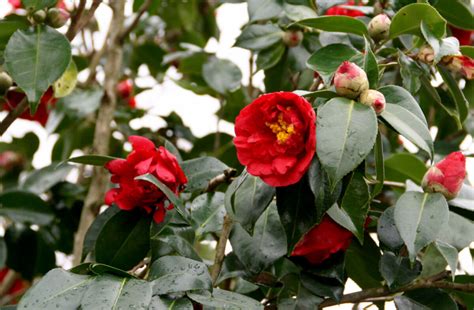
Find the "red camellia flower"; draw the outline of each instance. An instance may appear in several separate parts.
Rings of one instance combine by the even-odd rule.
[[[422,185],[423,189],[427,192],[437,192],[441,193],[449,200],[456,197],[461,189],[466,173],[466,163],[465,156],[460,152],[453,152],[428,170],[423,178]]]
[[[25,281],[20,278],[16,278],[13,283],[10,287],[8,291],[3,294],[6,296],[11,295],[18,296],[20,295],[26,290],[27,286],[26,281]],[[0,270],[0,284],[3,284],[3,282],[7,274],[10,270],[10,269],[6,267]],[[18,299],[14,297],[11,303],[13,304],[17,303]]]
[[[239,161],[246,166],[249,173],[260,177],[263,181],[272,186],[287,186],[298,182],[307,170],[315,153],[316,145],[316,137],[315,112],[307,100],[291,92],[277,92],[263,95],[241,110],[235,121],[235,130],[236,136],[234,140]]]
[[[302,237],[302,238],[296,245],[290,256],[298,256],[305,257],[308,262],[312,264],[319,264],[330,257],[333,254],[337,252],[346,250],[350,245],[352,241],[353,235],[352,233],[335,222],[327,215],[325,215],[320,223],[314,227]]]
[[[43,95],[40,100],[36,113],[33,115],[31,115],[29,109],[28,109],[19,116],[19,118],[35,121],[39,123],[44,126],[47,122],[49,116],[49,112],[50,108],[56,105],[57,99],[53,97],[54,93],[52,88],[50,87]],[[10,111],[14,109],[23,99],[26,95],[22,92],[15,90],[9,90],[5,97],[6,102],[4,105],[4,110]]]
[[[117,84],[117,91],[119,95],[122,99],[126,99],[130,97],[132,94],[133,90],[133,86],[132,82],[128,79],[122,81]]]
[[[174,207],[167,199],[163,192],[154,185],[146,181],[140,180],[135,180],[136,177],[147,173],[151,174],[170,188],[174,193],[178,194],[187,182],[187,179],[178,163],[176,157],[169,152],[163,147],[156,148],[152,141],[140,136],[132,136],[128,138],[134,150],[128,155],[126,159],[118,159],[108,162],[105,166],[112,175],[111,181],[120,187],[108,190],[105,199],[105,203],[109,205],[115,203],[121,210],[131,210],[137,208],[142,208],[148,213],[152,213],[154,221],[158,223],[162,222],[164,218],[166,209],[170,210]]]
[[[325,15],[340,15],[353,17],[364,16],[366,15],[363,12],[356,10],[344,8],[342,5],[337,5],[330,8],[326,11]],[[350,0],[348,1],[347,1],[346,5],[352,5],[352,6],[356,5],[360,6],[364,5],[359,1],[357,5],[354,0]]]
[[[456,27],[451,25],[449,25],[449,27],[453,36],[457,38],[459,41],[460,45],[471,45],[473,41],[473,37],[474,31],[462,29]]]
[[[474,59],[464,55],[453,55],[451,56],[446,56],[442,58],[441,62],[446,65],[449,70],[460,73],[468,80],[474,79]]]

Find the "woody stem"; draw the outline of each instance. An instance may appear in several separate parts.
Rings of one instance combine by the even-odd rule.
[[[218,241],[216,247],[216,253],[213,268],[212,266],[211,276],[212,282],[214,287],[216,287],[218,278],[221,271],[225,256],[225,250],[228,239],[233,225],[233,221],[229,215],[225,215],[224,220],[223,227]]]
[[[9,113],[0,123],[0,136],[2,136],[13,122],[25,111],[27,110],[29,104],[26,95],[15,108],[11,111]]]

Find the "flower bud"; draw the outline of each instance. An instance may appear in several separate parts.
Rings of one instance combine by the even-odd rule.
[[[47,14],[44,10],[37,10],[39,11],[35,11],[32,16],[33,20],[37,23],[42,23],[46,20]]]
[[[24,159],[22,155],[18,153],[11,151],[6,151],[1,153],[0,154],[0,175],[5,172],[8,172],[15,168],[20,167],[22,167],[24,163]]]
[[[442,58],[441,63],[447,67],[447,69],[455,73],[460,73],[464,75],[467,80],[471,80],[474,79],[474,60],[468,56],[460,55],[449,55],[451,56],[446,56]]]
[[[0,72],[0,95],[1,95],[5,94],[8,89],[13,85],[13,81],[11,77],[5,72]]]
[[[117,92],[119,96],[123,99],[126,99],[130,97],[133,91],[133,86],[132,82],[128,79],[122,81],[117,84]]]
[[[419,60],[423,62],[428,64],[432,64],[434,60],[434,51],[431,46],[427,45],[425,45],[420,48],[420,49],[417,56]]]
[[[46,19],[46,23],[50,26],[55,28],[59,28],[65,25],[68,20],[70,17],[70,15],[65,9],[52,8],[48,10],[48,11]]]
[[[355,64],[348,61],[344,61],[338,68],[334,76],[334,83],[337,94],[341,96],[347,97],[353,99],[357,98],[361,93],[369,88],[368,78],[364,70],[363,70]]]
[[[377,15],[369,22],[368,27],[368,31],[371,38],[378,42],[379,41],[383,40],[388,39],[390,26],[391,22],[390,18],[386,15],[384,14],[380,14],[378,15]]]
[[[377,115],[379,115],[384,111],[386,103],[384,95],[380,92],[375,90],[370,89],[361,93],[359,100],[359,101],[365,105],[370,106],[374,109]]]
[[[294,47],[298,46],[303,39],[303,33],[300,31],[286,31],[283,37],[283,41],[285,45],[290,47]]]
[[[460,152],[453,152],[428,170],[425,175],[422,182],[422,186],[425,192],[434,193],[440,193],[444,195],[448,201],[456,197],[461,189],[466,173],[466,163],[465,156]]]

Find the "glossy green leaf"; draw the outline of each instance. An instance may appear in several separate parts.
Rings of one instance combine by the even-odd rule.
[[[318,16],[316,12],[311,8],[305,5],[295,5],[287,3],[285,3],[284,6],[284,11],[286,16],[290,19],[294,21],[296,21],[304,19],[315,18]]]
[[[171,253],[176,253],[184,257],[192,259],[198,261],[202,261],[202,260],[194,248],[192,243],[188,240],[182,236],[171,233],[166,234],[153,238],[152,241],[156,240],[161,242],[161,245],[165,244],[171,248]]]
[[[224,95],[230,92],[234,91],[240,87],[242,78],[242,74],[238,66],[229,60],[225,59],[212,58],[203,65],[203,77],[206,82],[209,86],[220,94]]]
[[[423,289],[413,290],[405,292],[403,296],[407,298],[412,302],[414,302],[418,305],[425,306],[421,309],[430,309],[435,310],[439,309],[448,310],[457,310],[459,309],[456,303],[448,293],[442,290],[433,288],[421,288]],[[401,307],[401,309],[408,309],[405,307]],[[398,307],[396,298],[395,302]]]
[[[283,56],[285,52],[285,46],[282,44],[275,44],[265,49],[260,51],[258,54],[256,62],[257,68],[259,70],[265,70],[274,67],[280,60]]]
[[[435,245],[437,249],[441,254],[445,260],[448,265],[449,265],[452,272],[452,279],[454,280],[458,262],[458,251],[454,247],[450,245],[440,241],[435,241]]]
[[[252,22],[261,20],[270,19],[276,17],[282,13],[283,7],[283,0],[248,0],[248,5],[247,5],[249,17],[249,21]]]
[[[9,39],[13,33],[19,29],[23,30],[28,28],[29,24],[28,20],[25,17],[13,14],[11,14],[6,16],[0,20],[0,52],[3,51],[8,42]]]
[[[152,298],[150,305],[148,309],[151,310],[165,310],[163,309],[172,310],[194,310],[193,305],[191,301],[189,299],[185,298],[173,299],[162,296],[155,295]]]
[[[300,96],[310,98],[324,98],[331,99],[338,96],[334,91],[327,90],[325,89],[321,89],[323,90],[313,91],[313,92],[302,90],[298,90],[292,91],[295,93]]]
[[[258,274],[287,253],[287,243],[284,229],[281,223],[277,210],[276,205],[272,203],[259,218],[255,224],[253,235],[251,235],[242,228],[240,224],[234,224],[230,237],[230,241],[234,252],[247,269],[254,274]]]
[[[374,145],[377,133],[377,118],[373,109],[349,99],[343,98],[333,98],[318,109],[317,118],[317,153],[321,163],[329,176],[333,187],[343,177],[358,166],[366,157],[370,152]]]
[[[469,103],[467,99],[459,87],[458,83],[447,69],[441,66],[438,66],[438,71],[443,79],[448,88],[449,93],[454,102],[456,106],[457,114],[459,115],[459,119],[462,124],[468,116],[469,112]]]
[[[330,84],[333,75],[342,62],[350,59],[354,56],[358,54],[357,50],[347,45],[343,44],[331,44],[320,49],[315,52],[307,61],[307,66],[311,69],[317,72],[321,77],[326,85]]]
[[[377,183],[373,187],[371,194],[372,198],[378,195],[383,189],[385,177],[384,155],[383,150],[383,144],[382,135],[379,130],[377,135],[376,142],[374,148],[375,167],[376,173],[376,179]]]
[[[54,218],[54,214],[52,209],[45,201],[35,194],[27,191],[15,190],[1,193],[0,196],[0,215],[6,216],[15,221],[41,225],[48,225]]]
[[[95,257],[97,262],[106,264],[120,269],[129,270],[139,263],[149,251],[149,233],[151,217],[139,212],[121,211],[111,217],[104,225],[98,235],[95,245]]]
[[[214,193],[206,193],[199,196],[194,199],[192,203],[190,211],[192,220],[195,224],[196,234],[198,236],[211,232],[217,232],[221,230],[225,213],[224,200],[224,194],[220,192],[216,192]]]
[[[0,268],[3,268],[5,265],[7,258],[7,247],[3,237],[1,238],[0,239]]]
[[[18,31],[11,37],[5,50],[5,67],[19,87],[24,90],[30,102],[30,108],[32,112],[36,111],[39,100],[42,95],[56,80],[60,78],[68,66],[71,60],[71,48],[69,42],[66,37],[51,27],[45,26],[37,26],[34,31]]]
[[[334,299],[339,302],[342,295],[344,287],[342,283],[341,283],[335,279],[332,279],[314,276],[309,273],[301,273],[301,283],[307,290],[316,295],[319,296],[329,297]]]
[[[459,28],[474,30],[474,24],[473,22],[474,18],[472,10],[469,6],[468,1],[467,3],[460,0],[437,0],[433,5],[444,18],[451,24]]]
[[[110,156],[98,155],[83,155],[85,156],[80,156],[71,158],[66,161],[76,163],[82,164],[98,166],[103,166],[109,162],[118,158]]]
[[[456,249],[461,250],[469,245],[472,241],[472,237],[474,234],[474,222],[451,211],[449,214],[449,220],[445,226],[441,227],[439,235],[437,239],[456,248]]]
[[[51,165],[34,171],[25,178],[22,184],[21,188],[37,194],[41,194],[48,190],[55,185],[60,182],[64,181],[67,176],[74,167],[70,165],[58,165],[58,163],[52,163]]]
[[[183,257],[175,256],[164,256],[153,262],[150,270],[149,279],[153,284],[153,294],[163,294],[188,291],[191,290],[209,290],[212,286],[211,279],[207,267],[204,263]]]
[[[421,67],[413,60],[409,57],[404,54],[403,52],[399,51],[398,54],[399,57],[398,60],[400,67],[400,74],[402,78],[404,88],[406,88],[410,93],[415,94],[418,92],[422,84],[422,81],[420,81],[420,76],[424,75],[425,73]]]
[[[417,260],[413,266],[412,265],[407,257],[401,257],[397,256],[391,252],[385,252],[381,258],[380,263],[380,270],[381,274],[384,278],[391,289],[395,289],[407,284],[411,282],[416,279],[421,272],[422,266]]]
[[[408,250],[409,254],[410,260],[414,261],[417,254],[420,250],[437,238],[440,232],[440,228],[448,224],[449,212],[447,203],[444,197],[440,193],[433,194],[414,192],[405,192],[398,200],[395,207],[394,216],[396,226]]]
[[[398,231],[395,223],[394,214],[394,207],[388,207],[382,214],[378,220],[377,225],[377,235],[379,239],[384,245],[393,250],[397,250],[401,248],[404,244]]]
[[[249,297],[234,292],[218,289],[214,289],[212,293],[205,291],[199,293],[192,293],[188,292],[187,296],[193,300],[201,304],[209,307],[242,310],[253,309],[251,310],[263,309],[263,305],[262,305],[257,301]]]
[[[474,47],[472,46],[461,46],[460,48],[460,52],[464,55],[471,57],[469,58],[474,58]]]
[[[296,23],[299,25],[304,26],[330,32],[338,32],[349,33],[361,36],[368,35],[367,27],[363,22],[357,19],[351,17],[345,16],[320,16],[320,17],[308,19],[301,20]]]
[[[404,182],[407,180],[411,180],[420,185],[423,177],[427,170],[425,163],[415,155],[408,153],[398,153],[392,155],[385,160],[385,165],[386,179],[392,181],[400,182]]]
[[[399,86],[393,85],[388,85],[378,89],[385,97],[387,103],[396,104],[403,107],[420,119],[423,123],[427,125],[427,122],[422,110],[421,110],[420,106],[413,96],[405,89]]]
[[[24,7],[24,8],[29,10],[34,11],[50,7],[55,6],[58,0],[23,0],[22,3]]]
[[[219,160],[213,157],[202,157],[184,161],[181,166],[184,172],[188,179],[186,190],[190,192],[199,191],[206,189],[210,180],[218,175],[222,174],[229,167],[223,163]]]
[[[392,19],[390,27],[390,38],[394,38],[404,34],[413,34],[421,36],[420,27],[421,22],[424,21],[438,39],[440,38],[445,34],[446,22],[442,16],[438,12],[438,11],[428,4],[420,3],[415,3],[405,6],[399,10]]]
[[[236,40],[235,46],[252,50],[261,50],[271,46],[276,43],[281,41],[283,37],[284,33],[279,27],[273,24],[266,24],[264,25],[250,25],[243,29],[241,34]]]

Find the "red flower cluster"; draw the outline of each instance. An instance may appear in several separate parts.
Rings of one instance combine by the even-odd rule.
[[[356,10],[344,8],[342,5],[337,5],[332,7],[327,10],[325,15],[340,15],[353,17],[364,16],[366,15],[363,12]],[[356,5],[360,6],[364,5],[359,1],[357,5],[354,0],[350,0],[348,1],[347,1],[346,5],[352,5],[352,6]]]
[[[105,166],[112,175],[111,181],[119,186],[108,191],[105,198],[105,203],[109,205],[115,203],[121,210],[131,210],[137,208],[142,208],[148,213],[152,213],[154,221],[158,223],[162,222],[164,218],[166,209],[171,210],[174,206],[168,202],[166,195],[154,185],[146,181],[134,179],[138,176],[150,173],[170,188],[177,195],[188,181],[177,161],[175,157],[163,147],[156,148],[152,141],[140,136],[132,136],[128,138],[134,150],[128,155],[126,159],[118,159],[108,162]]]
[[[239,161],[246,166],[249,173],[260,177],[263,181],[272,186],[287,186],[298,182],[306,172],[315,153],[316,145],[316,135],[315,112],[307,100],[291,92],[277,92],[263,95],[241,110],[235,121],[235,130],[236,136],[234,140]]]
[[[449,25],[449,27],[453,36],[457,38],[459,41],[460,45],[471,45],[474,41],[474,31],[462,29],[456,27],[451,25]]]
[[[127,79],[122,81],[117,84],[117,92],[122,99],[127,100],[128,104],[130,108],[135,108],[136,106],[136,101],[134,96],[133,95],[133,84],[131,80]]]
[[[422,185],[423,189],[428,192],[437,192],[441,193],[449,200],[456,197],[461,189],[466,173],[466,163],[465,156],[460,152],[453,152],[428,170],[423,178]]]
[[[327,215],[325,215],[321,222],[304,235],[300,241],[296,245],[290,256],[303,256],[310,264],[319,264],[330,257],[333,254],[337,252],[346,250],[350,245],[352,241],[353,235],[352,233],[335,222]]]
[[[19,118],[35,121],[39,123],[44,126],[47,122],[49,115],[49,111],[52,106],[53,108],[57,101],[57,99],[53,97],[54,93],[52,88],[50,87],[43,95],[40,100],[36,113],[33,115],[31,115],[29,109],[28,109],[19,116]],[[5,98],[6,102],[4,105],[4,110],[9,111],[13,110],[25,97],[26,95],[22,92],[15,90],[11,90],[7,92]]]

